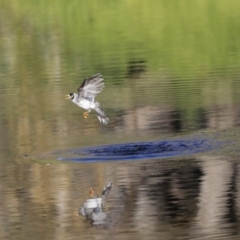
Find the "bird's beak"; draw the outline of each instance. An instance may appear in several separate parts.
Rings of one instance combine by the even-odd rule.
[[[66,95],[66,99],[71,99],[70,95],[68,95],[70,94]]]

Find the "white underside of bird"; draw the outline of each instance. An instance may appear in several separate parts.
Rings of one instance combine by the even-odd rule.
[[[74,93],[74,99],[72,100],[75,104],[84,109],[89,111],[90,109],[90,112],[92,108],[93,110],[96,106],[97,105],[96,102],[92,102],[86,99],[83,99],[79,101],[77,99],[77,94]]]

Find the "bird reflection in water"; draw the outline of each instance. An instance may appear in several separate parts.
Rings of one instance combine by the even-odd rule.
[[[79,209],[79,214],[80,214],[87,217],[86,218],[91,220],[93,225],[99,225],[106,224],[108,216],[103,210],[103,208],[106,198],[108,195],[113,185],[112,182],[110,182],[103,188],[102,195],[100,196],[95,195],[95,194],[92,188],[89,189],[90,198],[86,200],[83,204]]]

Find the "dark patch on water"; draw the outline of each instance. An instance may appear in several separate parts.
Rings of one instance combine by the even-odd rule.
[[[76,149],[70,150],[63,152],[57,152],[54,154],[63,155],[67,156],[61,156],[56,159],[63,160],[85,162],[90,162],[113,160],[124,160],[145,159],[162,158],[195,154],[200,152],[209,151],[220,147],[223,143],[202,139],[200,140],[171,140],[148,142],[138,142],[119,144],[115,144],[102,146],[90,147]]]

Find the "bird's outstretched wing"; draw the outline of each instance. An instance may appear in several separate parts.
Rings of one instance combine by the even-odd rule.
[[[78,89],[78,100],[79,102],[81,98],[85,98],[89,100],[90,101],[94,101],[95,98],[97,94],[98,94],[103,90],[104,86],[104,84],[102,76],[99,72],[98,74],[92,76],[88,78],[85,78],[83,82]]]

